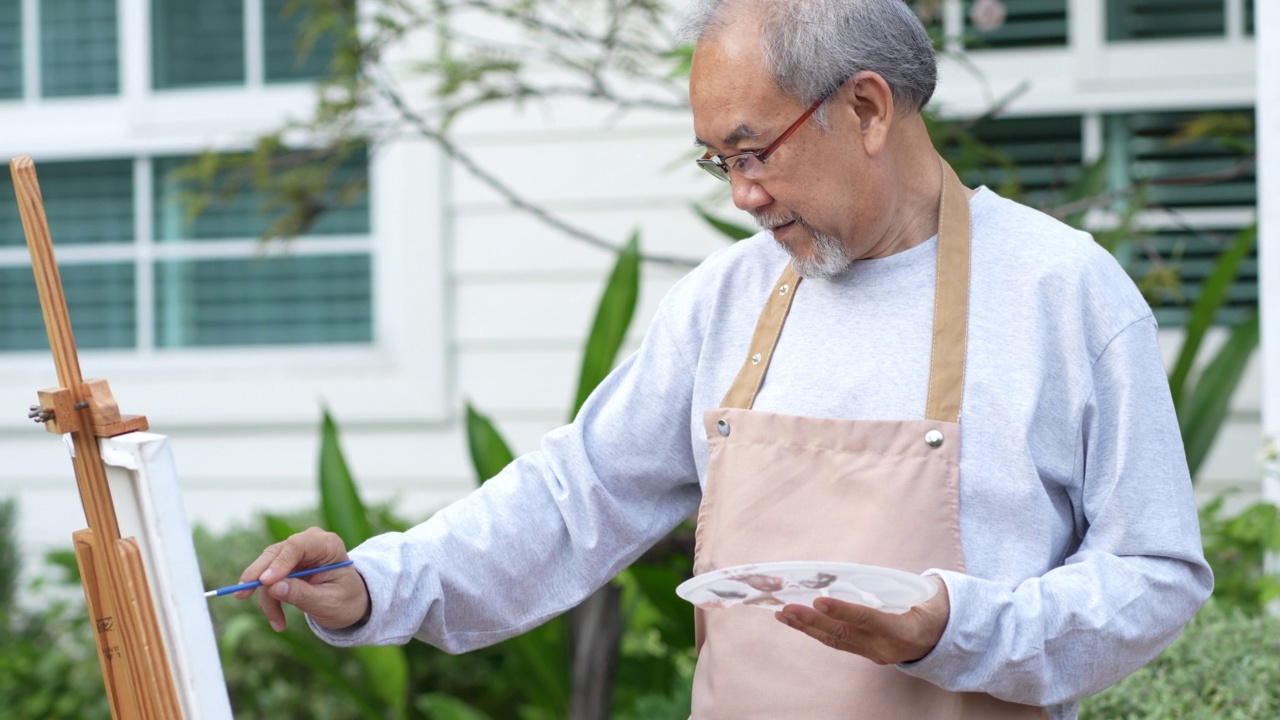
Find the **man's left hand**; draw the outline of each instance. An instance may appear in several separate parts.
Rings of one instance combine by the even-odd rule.
[[[919,660],[929,653],[938,643],[948,623],[950,610],[949,597],[945,584],[938,577],[932,577],[940,589],[933,597],[903,614],[884,613],[866,606],[845,602],[831,598],[820,598],[814,601],[814,607],[792,604],[775,613],[778,620],[836,649],[861,655],[881,665]]]

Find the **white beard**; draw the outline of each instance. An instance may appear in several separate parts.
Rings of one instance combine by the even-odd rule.
[[[798,225],[810,231],[813,256],[804,258],[797,257],[790,245],[784,242],[780,243],[792,258],[793,266],[801,277],[808,279],[830,279],[843,273],[852,263],[846,249],[840,240],[815,229],[798,216],[786,217],[776,217],[752,213],[761,227],[770,228],[793,221]]]

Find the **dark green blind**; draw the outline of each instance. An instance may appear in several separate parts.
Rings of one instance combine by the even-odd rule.
[[[132,160],[105,160],[100,161],[42,162],[37,164],[37,172],[55,246],[94,243],[134,243]],[[25,241],[16,204],[11,199],[0,203],[0,246],[24,246]],[[0,193],[9,198],[13,197],[12,181],[7,173],[0,173]]]
[[[994,119],[977,125],[970,131],[982,147],[980,154],[961,148],[949,148],[946,154],[969,186],[987,185],[1003,194],[1019,197],[1030,204],[1041,207],[1053,204],[1057,194],[1080,178],[1083,148],[1080,116],[1045,116]]]
[[[22,98],[22,24],[21,3],[16,0],[4,0],[0,5],[0,99]]]
[[[1123,131],[1127,131],[1128,158],[1131,180],[1153,182],[1149,190],[1149,198],[1160,205],[1173,208],[1238,206],[1249,207],[1256,205],[1256,170],[1247,162],[1240,148],[1227,140],[1204,138],[1187,142],[1176,139],[1178,132],[1199,114],[1189,112],[1145,113],[1124,116]],[[1246,109],[1235,111],[1251,120],[1254,111]],[[1252,144],[1251,136],[1246,142]]]
[[[76,342],[81,349],[108,349],[133,348],[136,343],[134,267],[131,263],[90,264],[86,265],[61,263],[60,272]],[[48,350],[49,345],[32,271],[29,265],[0,267],[0,352]]]
[[[118,71],[117,8],[115,0],[41,0],[40,12],[41,64],[41,93],[45,97],[117,94],[119,86]]]
[[[269,198],[267,194],[243,186],[231,201],[211,203],[193,220],[187,218],[183,198],[184,191],[197,188],[193,181],[175,179],[173,171],[194,159],[189,157],[157,158],[154,162],[155,216],[156,239],[160,241],[236,239],[261,237],[272,223],[272,211],[266,211]],[[369,208],[367,191],[350,205],[339,202],[336,189],[367,170],[367,154],[355,153],[350,161],[336,172],[333,187],[326,201],[330,209],[323,214],[307,235],[365,234],[369,232]]]
[[[1211,36],[1222,36],[1225,32],[1225,0],[1107,0],[1107,36],[1110,41],[1127,40]]]
[[[291,0],[263,0],[264,24],[264,79],[269,82],[307,80],[313,80],[324,76],[334,56],[335,44],[331,34],[321,34],[308,48],[301,45],[303,28],[311,16],[311,9]]]
[[[1062,46],[1067,44],[1068,23],[1067,12],[1067,0],[1004,0],[1006,17],[1002,25],[990,30],[978,29],[969,21],[973,0],[965,0],[966,46],[972,49],[1050,46]]]
[[[366,343],[372,341],[372,293],[370,259],[367,254],[349,255],[285,257],[219,260],[165,261],[156,265],[155,335],[158,347],[193,347],[333,343]]]
[[[158,89],[245,83],[244,0],[153,0],[152,7],[153,86]]]
[[[1254,0],[1245,0],[1244,9],[1244,30],[1246,35],[1253,35],[1255,31],[1255,17]]]
[[[1144,239],[1145,248],[1156,253],[1164,267],[1172,267],[1177,270],[1181,285],[1177,292],[1161,294],[1153,300],[1153,311],[1159,323],[1167,327],[1183,327],[1189,319],[1190,307],[1199,296],[1204,281],[1211,273],[1220,253],[1230,246],[1239,230],[1235,228],[1204,228],[1192,230],[1165,230],[1157,232]],[[1258,304],[1258,265],[1256,252],[1242,261],[1236,281],[1229,289],[1227,303],[1214,320],[1221,324],[1233,324],[1239,322]],[[1145,252],[1139,252],[1130,264],[1129,271],[1136,278],[1145,277],[1156,265],[1156,260]]]
[[[1108,148],[1124,148],[1129,182],[1149,182],[1144,191],[1150,204],[1176,212],[1179,226],[1158,231],[1143,239],[1143,248],[1133,253],[1128,270],[1140,280],[1159,263],[1177,270],[1180,286],[1176,292],[1162,294],[1152,305],[1161,324],[1176,326],[1186,324],[1191,303],[1197,298],[1221,251],[1232,243],[1242,226],[1198,223],[1194,212],[1201,208],[1251,210],[1257,206],[1256,171],[1246,159],[1247,148],[1253,145],[1253,138],[1234,136],[1183,141],[1186,124],[1204,115],[1190,112],[1165,112],[1113,116],[1107,119]],[[1257,304],[1257,251],[1243,263],[1239,276],[1229,292],[1228,305],[1215,320],[1221,323],[1235,323]],[[1243,109],[1224,113],[1244,120],[1242,127],[1251,127],[1253,110]]]

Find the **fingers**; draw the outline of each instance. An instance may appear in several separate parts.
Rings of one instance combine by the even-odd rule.
[[[271,585],[296,570],[344,561],[348,557],[341,537],[317,527],[312,527],[300,533],[294,534],[283,543],[277,545],[278,551],[258,578],[265,585]]]
[[[365,592],[363,579],[348,567],[300,578],[285,580],[288,575],[296,570],[341,562],[348,559],[344,543],[336,534],[313,527],[267,548],[241,575],[241,582],[261,581],[264,590],[258,594],[258,603],[272,628],[278,632],[285,628],[285,616],[281,602],[288,602],[308,613],[322,617],[344,617],[352,611],[343,607],[358,586],[361,601]],[[361,603],[353,623],[361,617],[368,603]],[[244,599],[255,592],[250,590],[236,593],[237,598]],[[312,592],[316,587],[324,587],[326,592]]]
[[[825,599],[815,601],[815,608],[799,605],[789,605],[775,615],[780,621],[835,649],[862,655],[882,665],[892,661],[885,659],[878,646],[882,637],[893,632],[886,626],[885,618],[897,618],[864,606]]]

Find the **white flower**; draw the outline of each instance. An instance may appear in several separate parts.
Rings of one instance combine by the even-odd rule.
[[[1006,6],[999,0],[976,0],[970,7],[969,19],[972,26],[976,29],[982,31],[994,31],[1004,24],[1007,14]]]

